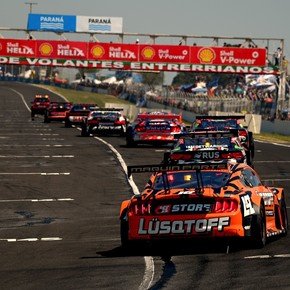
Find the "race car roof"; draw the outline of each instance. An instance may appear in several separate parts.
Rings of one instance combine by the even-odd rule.
[[[204,115],[206,116],[196,116],[196,120],[205,120],[203,119],[210,120],[221,120],[236,119],[236,120],[245,119],[245,115],[232,115],[224,116],[226,115],[222,116],[210,116]]]

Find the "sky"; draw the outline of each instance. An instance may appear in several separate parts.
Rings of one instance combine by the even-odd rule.
[[[143,1],[135,0],[25,0],[0,0],[6,4],[1,6],[0,15],[0,27],[19,28],[26,28],[28,15],[30,7],[27,2],[38,3],[32,6],[33,13],[48,14],[123,17],[123,32],[130,33],[160,34],[223,37],[268,38],[284,39],[284,55],[290,60],[290,20],[289,16],[290,6],[290,0],[177,0],[149,0]],[[177,39],[170,38],[165,40],[170,44],[178,43]],[[13,38],[14,34],[0,31],[3,36]],[[75,35],[71,40],[80,39],[85,36]],[[60,39],[55,35],[49,34],[48,38]],[[278,42],[273,42],[273,48],[280,46]],[[259,44],[267,47],[267,42],[263,42]],[[45,38],[43,33],[40,38]]]

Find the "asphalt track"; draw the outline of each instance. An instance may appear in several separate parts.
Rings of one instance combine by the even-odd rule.
[[[118,212],[121,201],[131,195],[132,191],[120,164],[121,156],[127,165],[160,162],[165,148],[142,146],[138,148],[126,148],[124,139],[120,137],[85,138],[80,136],[80,131],[76,128],[66,128],[60,123],[44,124],[42,118],[30,121],[29,105],[35,94],[44,90],[29,85],[1,82],[0,87],[0,244],[1,253],[0,276],[0,289],[163,289],[290,289],[290,257],[289,236],[269,241],[265,248],[260,250],[251,249],[241,244],[199,244],[166,246],[155,250],[138,249],[126,252],[120,248]],[[256,142],[256,150],[255,167],[263,179],[285,187],[289,216],[290,197],[290,147]],[[140,175],[135,177],[136,184],[141,190],[147,177]],[[113,152],[102,140],[108,142],[117,150]],[[59,100],[60,97],[50,93],[52,100]],[[118,161],[116,153],[120,154]]]

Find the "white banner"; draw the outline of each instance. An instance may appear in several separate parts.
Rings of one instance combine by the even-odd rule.
[[[93,32],[114,33],[122,33],[123,31],[123,18],[119,17],[106,17],[86,16],[76,16],[76,31],[79,32],[90,32],[95,33]]]

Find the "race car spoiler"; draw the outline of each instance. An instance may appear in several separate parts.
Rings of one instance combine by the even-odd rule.
[[[121,108],[108,108],[94,107],[96,108],[92,107],[91,109],[95,109],[97,111],[122,111],[125,109]]]
[[[174,134],[174,135],[176,138],[187,137],[195,138],[206,137],[210,138],[211,137],[217,138],[224,137],[238,137],[239,135],[239,129],[231,129],[223,131],[207,131],[203,129],[196,129],[196,131],[187,132],[183,133]]]
[[[210,162],[212,163],[201,163],[203,164],[197,163],[185,164],[175,165],[155,164],[149,165],[129,166],[127,167],[128,177],[129,177],[134,173],[144,173],[157,172],[178,171],[190,170],[191,171],[210,170],[227,169],[228,166],[226,161],[223,160],[223,162],[216,163]]]
[[[202,116],[198,115],[200,116],[196,116],[196,120],[202,120],[207,119],[218,120],[235,119],[245,119],[245,115],[231,115],[215,116],[207,116],[209,115]]]

